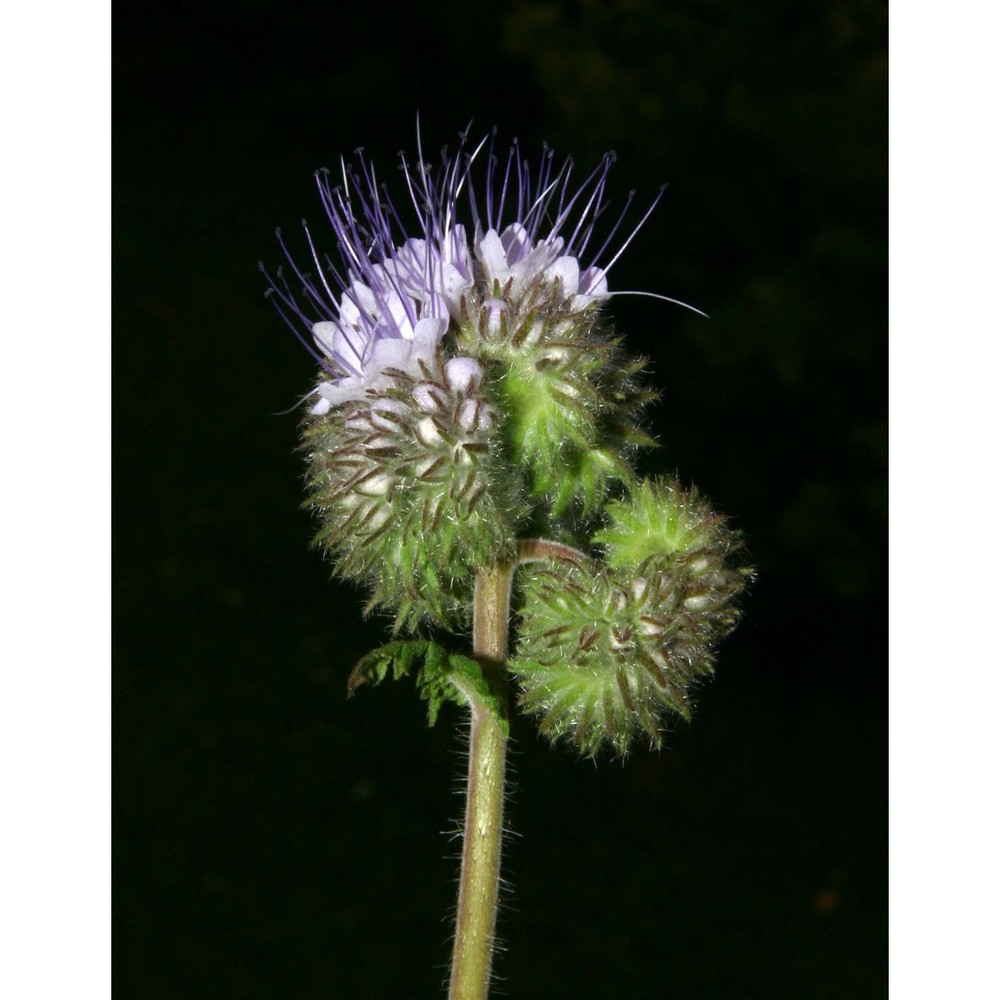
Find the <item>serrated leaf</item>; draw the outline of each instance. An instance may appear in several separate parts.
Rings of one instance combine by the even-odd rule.
[[[449,650],[429,640],[406,640],[387,643],[364,656],[356,665],[349,676],[347,685],[348,697],[365,684],[379,685],[391,672],[393,681],[413,674],[418,694],[428,703],[428,724],[434,726],[443,702],[450,701],[465,707],[475,702],[491,711],[500,722],[505,734],[509,735],[509,726],[501,697],[492,691],[480,664],[473,658]]]
[[[473,658],[449,651],[448,658],[449,684],[462,690],[463,704],[467,704],[474,698],[491,711],[500,723],[505,736],[509,736],[509,724],[503,698],[492,689],[478,661]]]

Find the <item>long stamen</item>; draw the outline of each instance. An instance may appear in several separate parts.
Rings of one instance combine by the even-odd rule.
[[[280,316],[296,337],[318,364],[331,374],[335,374],[329,366],[328,362],[316,349],[314,345],[301,332],[301,324],[293,321],[284,309],[289,309],[296,314],[296,319],[301,319],[301,314],[294,303],[294,299],[280,270],[277,276],[285,286],[285,291],[281,290],[275,280],[268,272],[264,264],[260,262],[258,267],[270,286],[265,294],[273,303]]]
[[[567,252],[578,256],[582,253],[593,230],[593,221],[600,212],[608,172],[613,161],[613,154],[609,153],[602,158],[602,162],[589,176],[581,187],[578,193],[566,208],[567,215],[579,194],[583,192],[594,178],[598,178],[593,190],[587,202],[581,210],[579,219],[573,232],[567,241],[566,248]],[[585,232],[578,251],[574,250],[581,230]]]
[[[666,184],[660,190],[650,206],[628,237],[611,260],[600,269],[599,276],[594,280],[600,280],[600,277],[605,276],[611,268],[618,260],[635,237],[663,196],[666,189]],[[624,210],[612,230],[612,236],[616,233],[624,217]],[[611,235],[595,257],[595,261],[603,252],[611,238]],[[626,208],[630,205],[635,195],[634,190],[629,196]]]

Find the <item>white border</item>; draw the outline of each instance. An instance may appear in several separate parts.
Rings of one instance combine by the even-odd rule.
[[[1000,619],[997,409],[1000,327],[995,293],[1000,277],[998,191],[1000,163],[997,121],[996,17],[988,7],[967,2],[947,7],[896,3],[892,8],[890,129],[891,147],[890,224],[891,465],[890,984],[895,996],[1000,996],[1000,975],[994,954],[999,931],[996,898],[1000,888],[1000,740],[997,624]]]
[[[2,546],[3,628],[0,692],[0,777],[3,841],[0,883],[4,959],[0,968],[0,996],[110,997],[110,11],[103,3],[10,5],[0,35],[0,79],[4,152],[0,159],[3,238],[3,353],[0,368],[0,418],[3,436]]]

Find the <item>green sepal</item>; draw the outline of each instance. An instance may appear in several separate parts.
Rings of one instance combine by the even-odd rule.
[[[388,643],[366,654],[354,667],[347,681],[348,698],[359,688],[367,684],[378,685],[391,673],[394,681],[413,674],[418,694],[428,703],[428,725],[433,726],[436,722],[441,706],[447,701],[466,707],[474,700],[488,708],[498,720],[505,734],[509,736],[509,723],[500,697],[492,691],[480,665],[475,659],[450,650],[430,640],[403,640]]]
[[[598,513],[610,489],[630,488],[635,478],[630,463],[637,449],[657,445],[639,426],[641,411],[657,395],[640,384],[646,359],[628,357],[618,339],[605,333],[593,305],[577,310],[543,281],[516,300],[508,296],[509,289],[495,288],[492,297],[504,299],[504,318],[494,327],[487,323],[488,310],[470,309],[455,335],[462,351],[481,360],[490,372],[487,381],[501,418],[501,430],[511,465],[523,473],[523,493],[537,504],[546,506],[552,519],[576,512],[586,518]]]

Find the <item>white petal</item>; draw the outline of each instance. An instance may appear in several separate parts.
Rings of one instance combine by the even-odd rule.
[[[327,402],[328,406],[336,406],[346,401],[364,399],[365,393],[365,380],[359,377],[350,376],[339,379],[335,382],[322,382],[317,387],[317,391],[323,400]],[[327,412],[317,410],[313,412]]]
[[[580,274],[579,293],[595,299],[608,298],[608,289],[607,278],[600,268],[590,267]]]
[[[444,296],[435,292],[422,304],[421,315],[424,319],[441,320],[447,325],[448,318],[451,313],[450,307]]]
[[[571,256],[560,256],[546,269],[546,275],[550,280],[558,278],[562,287],[562,294],[567,298],[576,294],[579,287],[580,271],[579,264],[576,258]]]
[[[430,350],[432,354],[436,349],[446,330],[448,323],[446,319],[437,317],[427,317],[418,321],[413,330],[413,343],[422,351]]]
[[[419,300],[423,298],[428,281],[427,252],[427,245],[424,240],[410,239],[398,250],[395,260],[388,266],[399,285],[408,295]]]
[[[528,232],[522,224],[516,222],[508,226],[500,236],[500,240],[503,247],[508,265],[512,265],[521,259],[530,251],[532,246]]]
[[[528,253],[511,268],[511,276],[514,278],[511,293],[515,298],[521,295],[536,281],[544,275],[546,269],[554,257],[553,248],[544,243],[540,243]]]
[[[425,240],[416,238],[409,238],[396,253],[396,258],[407,273],[419,275],[423,274],[427,258],[427,244]]]
[[[450,263],[466,276],[471,276],[471,264],[468,239],[465,227],[460,224],[453,226],[444,243],[443,250],[443,256],[446,263]]]
[[[406,305],[400,295],[393,291],[388,291],[383,298],[381,312],[399,332],[399,334],[408,339],[412,339],[413,329]]]
[[[335,337],[340,331],[337,323],[330,321],[321,321],[312,325],[312,332],[314,339],[324,354],[331,355],[334,350],[333,346]]]
[[[353,327],[348,327],[337,325],[332,337],[330,356],[339,361],[353,373],[358,375],[362,374],[365,349],[370,338],[368,333]]]
[[[488,283],[492,285],[495,280],[503,284],[510,273],[505,250],[496,231],[491,229],[479,240],[476,249],[477,257],[484,267]]]
[[[375,373],[387,368],[399,369],[405,371],[409,369],[412,355],[412,345],[410,341],[397,338],[386,337],[380,340],[375,346],[372,361],[372,367]]]
[[[462,403],[457,420],[464,431],[472,433],[479,429],[480,423],[480,413],[486,408],[480,400],[468,399]]]
[[[468,293],[473,284],[471,278],[467,278],[452,264],[446,262],[441,265],[440,284],[440,290],[447,305],[449,314],[458,319],[461,314],[461,298]]]
[[[345,294],[344,298],[349,302],[353,303],[364,313],[373,317],[378,314],[378,304],[375,295],[368,286],[358,281],[352,281],[350,292]],[[344,307],[342,304],[342,312]]]
[[[346,291],[341,298],[339,309],[341,322],[346,325],[356,326],[361,317],[361,313],[357,306]]]

